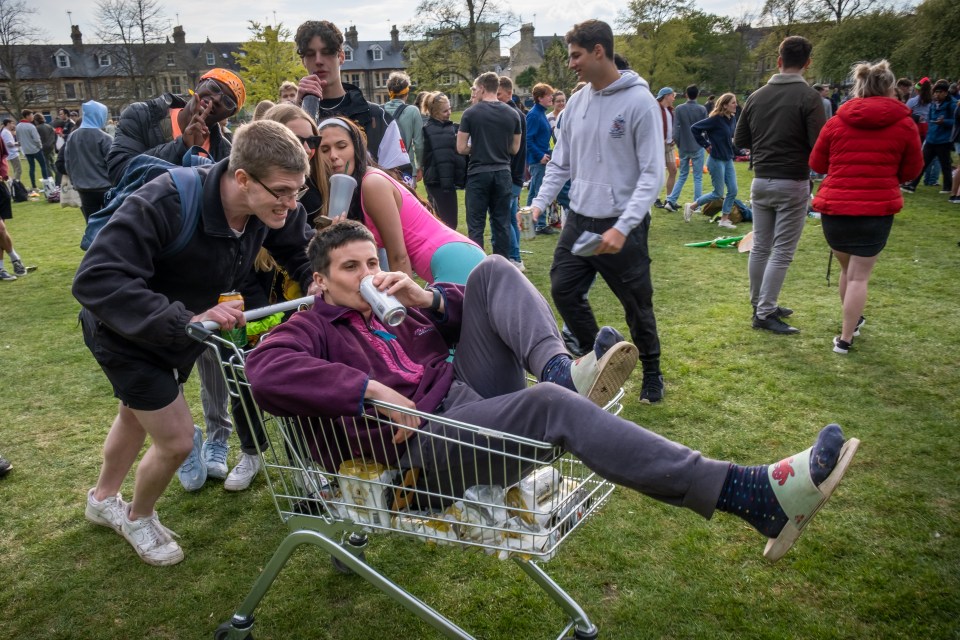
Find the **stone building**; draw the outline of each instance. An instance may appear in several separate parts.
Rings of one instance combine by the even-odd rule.
[[[559,40],[565,46],[563,36],[558,35],[546,36],[535,36],[533,23],[524,23],[520,30],[520,40],[510,48],[509,65],[504,74],[514,79],[530,67],[539,67],[543,62],[545,52],[555,40]]]
[[[382,104],[390,100],[386,86],[389,75],[394,71],[404,71],[407,67],[403,45],[400,41],[397,26],[393,25],[390,33],[392,39],[381,41],[359,41],[356,26],[349,26],[344,33],[345,40],[344,47],[345,58],[341,68],[341,80],[359,87],[368,101]]]

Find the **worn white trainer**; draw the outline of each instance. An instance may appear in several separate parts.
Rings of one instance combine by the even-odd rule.
[[[120,532],[134,548],[142,560],[148,564],[156,566],[168,566],[181,562],[184,557],[183,551],[173,538],[178,536],[160,523],[156,512],[147,517],[129,520],[129,504],[124,515]]]
[[[85,516],[88,521],[98,525],[108,527],[119,533],[125,514],[126,503],[124,503],[119,492],[115,496],[111,496],[99,502],[94,499],[94,490],[92,487],[88,493],[88,497],[85,512]]]
[[[242,491],[248,488],[260,469],[260,461],[259,456],[241,453],[238,464],[230,471],[224,483],[224,489],[231,491]]]
[[[622,340],[622,335],[611,327],[603,327],[599,333],[593,349],[571,364],[570,374],[576,391],[589,399],[599,406],[604,407],[613,399],[636,366],[638,359],[638,350],[635,345]],[[598,351],[602,354],[598,359],[597,355]]]

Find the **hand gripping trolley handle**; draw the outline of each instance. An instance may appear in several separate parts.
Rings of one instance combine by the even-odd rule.
[[[215,322],[188,325],[186,333],[218,352],[230,394],[253,429],[262,429],[261,465],[278,513],[290,532],[280,544],[232,619],[218,627],[214,635],[217,640],[245,640],[253,637],[254,611],[294,551],[303,544],[313,544],[330,554],[335,570],[360,576],[448,638],[466,640],[474,637],[368,564],[363,551],[368,542],[368,534],[393,532],[436,544],[478,549],[502,559],[510,558],[566,612],[567,624],[557,638],[594,639],[599,632],[580,606],[539,567],[554,556],[563,542],[606,502],[615,488],[570,454],[550,444],[385,403],[367,402],[363,415],[332,418],[271,416],[254,403],[244,372],[244,351],[217,335]],[[244,313],[248,321],[313,303],[312,296]],[[414,435],[401,445],[392,443],[397,430],[412,430],[395,421],[400,414],[415,415],[421,422]],[[623,389],[604,409],[619,414]]]

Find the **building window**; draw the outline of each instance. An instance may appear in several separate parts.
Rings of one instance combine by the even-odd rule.
[[[181,80],[179,76],[175,76],[170,79],[170,89],[171,93],[178,94],[182,93]]]
[[[6,88],[0,88],[0,101],[7,102],[9,99],[9,95]]]
[[[383,51],[381,47],[376,45],[371,48],[372,49],[373,59],[375,61],[381,61],[383,58]]]
[[[64,88],[65,98],[68,100],[77,100],[77,94],[76,87],[75,83],[65,83]]]
[[[215,64],[216,63],[215,54],[211,52],[207,52],[209,53],[206,53],[206,64],[211,66]]]
[[[69,57],[65,54],[57,54],[57,66],[60,68],[70,68],[70,61]]]
[[[175,66],[175,57],[173,53],[167,53],[166,56],[166,65],[169,66]]]
[[[101,67],[107,67],[111,66],[111,59],[109,54],[99,54],[98,57],[98,65]]]
[[[353,49],[349,46],[344,46],[344,62],[350,62],[354,60]]]
[[[35,92],[33,88],[26,88],[24,91],[24,98],[26,102],[33,102],[36,98]]]
[[[449,86],[455,84],[453,78],[453,74],[442,74],[440,77],[440,84],[444,86]]]
[[[382,86],[381,81],[381,77],[379,72],[374,72],[373,75],[373,81],[374,87],[378,88]]]

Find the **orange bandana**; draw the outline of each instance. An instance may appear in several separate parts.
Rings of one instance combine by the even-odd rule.
[[[241,109],[244,103],[246,95],[246,91],[242,81],[234,72],[221,68],[214,68],[201,76],[200,80],[213,79],[221,83],[230,89],[234,96],[237,104],[237,111]]]

